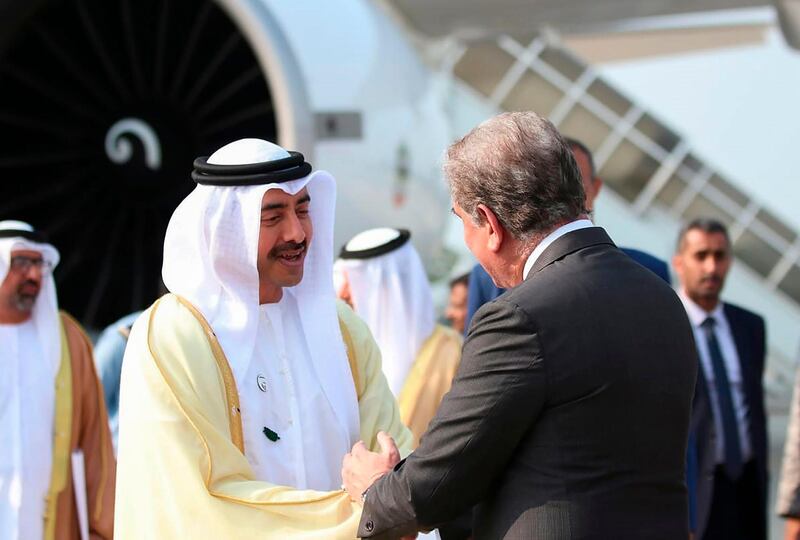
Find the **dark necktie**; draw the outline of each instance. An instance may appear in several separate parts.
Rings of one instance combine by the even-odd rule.
[[[740,476],[742,468],[742,454],[737,423],[730,385],[724,360],[714,331],[715,321],[712,317],[708,317],[701,325],[705,333],[714,375],[718,406],[723,433],[724,447],[724,468],[727,475],[730,479],[735,480]]]

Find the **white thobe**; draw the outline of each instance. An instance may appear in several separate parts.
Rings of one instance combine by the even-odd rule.
[[[237,380],[242,418],[245,454],[254,471],[256,479],[301,489],[334,490],[341,486],[341,461],[354,443],[340,426],[321,385],[313,364],[302,327],[296,302],[290,291],[285,290],[280,303],[260,305],[258,334],[254,354],[243,380]],[[264,432],[266,428],[277,434],[279,440],[271,441]]]
[[[0,532],[3,539],[34,539],[43,537],[45,498],[49,489],[52,464],[52,442],[55,399],[55,382],[52,370],[45,365],[44,355],[33,323],[29,321],[18,325],[0,325],[0,364],[2,371],[0,378],[0,438],[4,442],[0,446]]]

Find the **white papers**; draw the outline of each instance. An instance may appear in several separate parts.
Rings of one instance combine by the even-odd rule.
[[[71,455],[72,474],[73,486],[75,495],[76,507],[78,518],[81,537],[81,540],[89,540],[88,527],[88,512],[85,473],[85,464],[83,452],[80,450],[75,450]]]

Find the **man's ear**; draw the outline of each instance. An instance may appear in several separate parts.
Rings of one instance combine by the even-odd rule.
[[[677,275],[681,275],[683,268],[683,262],[681,254],[675,253],[672,258],[672,266]]]
[[[594,182],[595,189],[594,192],[594,196],[595,198],[600,195],[599,194],[603,186],[603,182],[599,177],[595,177]]]
[[[592,211],[594,210],[595,202],[601,190],[603,183],[597,176],[589,183],[588,187],[584,183],[585,193],[585,205],[587,210]]]
[[[338,288],[336,292],[338,298],[347,303],[350,307],[354,309],[350,287],[349,277],[347,271],[341,271],[341,281],[338,285]]]
[[[484,222],[483,226],[488,227],[487,249],[492,252],[496,253],[500,251],[505,237],[505,230],[492,210],[484,204],[478,204],[477,211],[482,215]]]

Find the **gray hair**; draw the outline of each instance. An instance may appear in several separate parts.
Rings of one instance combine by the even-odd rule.
[[[492,210],[504,228],[519,240],[526,241],[532,237],[549,231],[558,223],[575,219],[585,212],[585,195],[579,170],[570,147],[550,122],[533,112],[511,112],[498,115],[482,123],[448,148],[443,172],[449,183],[454,202],[470,215],[474,223],[481,225],[483,220],[477,208],[478,204],[483,204]]]

